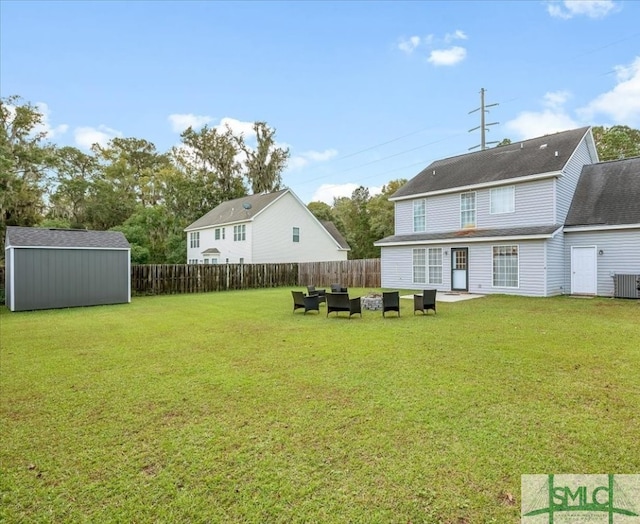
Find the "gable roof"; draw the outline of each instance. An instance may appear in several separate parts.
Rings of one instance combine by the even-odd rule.
[[[640,224],[640,157],[599,163],[584,166],[565,222],[565,226],[594,225],[611,225]]]
[[[250,220],[269,205],[290,190],[285,189],[276,192],[265,194],[254,194],[223,202],[184,229],[187,231],[208,227]]]
[[[330,221],[320,220],[320,222],[322,225],[338,244],[341,249],[350,250],[350,246],[349,245],[344,237],[337,228],[334,223]]]
[[[539,174],[558,172],[562,170],[590,128],[584,127],[557,133],[497,147],[435,161],[408,182],[391,196],[390,200],[400,199],[422,194],[502,181]]]
[[[7,226],[5,248],[16,247],[49,247],[72,248],[96,248],[119,249],[129,249],[130,246],[123,233],[118,231],[95,231],[76,229],[38,228],[15,226]]]

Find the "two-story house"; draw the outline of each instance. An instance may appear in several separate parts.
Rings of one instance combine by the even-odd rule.
[[[435,161],[402,187],[389,199],[395,203],[395,234],[375,243],[381,247],[382,287],[387,288],[414,289],[434,288],[446,292],[496,293],[538,296],[550,296],[568,293],[564,225],[583,167],[599,161],[590,127],[584,127],[498,147]]]
[[[289,188],[272,193],[251,195],[224,202],[187,227],[187,263],[217,264],[305,262],[347,260],[347,254],[350,249],[344,238],[332,223],[319,221]]]

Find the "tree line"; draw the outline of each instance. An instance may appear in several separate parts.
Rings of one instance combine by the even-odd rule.
[[[180,136],[180,144],[162,153],[152,142],[138,138],[113,138],[105,145],[94,144],[88,154],[74,147],[59,147],[47,140],[47,132],[43,131],[44,115],[37,107],[18,96],[0,98],[0,257],[4,257],[4,233],[7,225],[94,229],[122,231],[132,246],[132,262],[137,263],[186,263],[186,236],[183,229],[222,202],[250,194],[276,191],[282,188],[282,175],[290,155],[289,149],[277,146],[274,129],[262,121],[254,122],[255,144],[250,145],[242,134],[236,134],[228,126],[221,128],[204,126],[198,130],[189,127]],[[394,205],[387,199],[407,181],[398,178],[383,186],[381,193],[373,196],[362,185],[348,197],[335,198],[332,205],[313,201],[307,206],[318,219],[332,221],[351,246],[350,259],[377,258],[380,251],[372,243],[394,233]],[[596,127],[593,131],[601,161],[640,155],[640,131],[624,126]],[[500,145],[511,143],[507,138]]]

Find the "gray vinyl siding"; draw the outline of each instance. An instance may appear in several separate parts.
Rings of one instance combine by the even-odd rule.
[[[385,247],[382,251],[381,256],[381,272],[382,276],[381,287],[388,289],[414,289],[418,290],[427,289],[437,289],[440,291],[447,291],[451,289],[450,279],[451,275],[450,254],[450,247],[443,245],[418,245],[412,246]],[[437,285],[431,284],[413,284],[413,250],[415,248],[424,248],[437,247],[443,249],[442,284]],[[444,254],[445,249],[449,254]]]
[[[554,296],[569,293],[565,280],[564,261],[564,236],[559,232],[556,236],[548,240],[546,244],[546,273],[547,277],[546,288],[546,296]]]
[[[130,301],[129,250],[73,249],[19,248],[13,248],[14,258],[12,267],[14,311],[125,303]]]
[[[613,297],[614,293],[614,287],[613,274],[640,274],[640,229],[630,229],[626,230],[579,232],[565,232],[565,278],[567,293],[570,293],[571,277],[571,247],[596,246],[597,293],[598,296]],[[601,249],[603,254],[598,254]]]
[[[556,218],[555,223],[561,224],[565,222],[576,188],[581,172],[583,166],[597,161],[591,152],[587,144],[586,140],[582,140],[569,161],[563,172],[563,175],[557,179],[556,200],[557,198],[556,209]]]

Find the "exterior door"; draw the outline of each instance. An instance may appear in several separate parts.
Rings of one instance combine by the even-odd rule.
[[[571,254],[571,294],[597,295],[597,290],[596,252],[596,246],[589,246],[587,247],[572,247]]]
[[[468,248],[451,248],[452,266],[452,276],[451,280],[452,284],[451,287],[452,291],[468,291]]]

